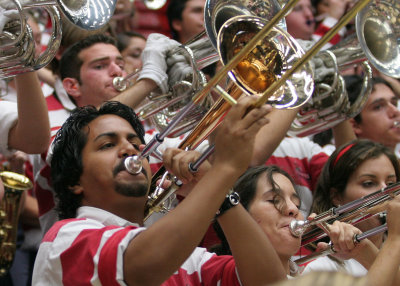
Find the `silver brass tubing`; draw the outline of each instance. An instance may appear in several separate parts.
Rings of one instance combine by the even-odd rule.
[[[365,233],[363,233],[356,235],[355,234],[354,241],[356,243],[358,243],[367,238],[374,235],[387,231],[388,228],[386,223],[382,225],[364,232]]]
[[[319,252],[315,252],[311,254],[304,257],[298,259],[294,261],[297,265],[301,265],[310,261],[327,255],[334,254],[335,252],[334,247],[331,243],[331,247],[330,247],[325,250]],[[386,231],[387,229],[387,223],[382,225],[374,228],[364,232],[360,234],[355,235],[353,239],[354,244],[360,243],[363,240],[372,236]]]
[[[304,220],[306,221],[300,221],[294,220],[289,224],[289,228],[292,234],[297,237],[302,236],[306,230],[310,227],[321,223],[329,220],[337,218],[339,215],[349,213],[347,212],[353,211],[360,207],[369,205],[375,206],[377,202],[380,203],[388,200],[400,190],[400,183],[396,183],[385,188],[363,197],[348,203],[342,206],[336,207],[329,210],[321,214],[316,216],[312,221]]]
[[[165,129],[160,133],[156,134],[146,145],[139,156],[135,156],[129,157],[125,160],[125,166],[128,172],[133,174],[137,174],[141,171],[142,165],[142,160],[147,157],[151,155],[156,149],[176,126],[197,104],[193,101],[188,104],[182,109],[180,111],[173,119],[169,124],[166,129]]]
[[[204,153],[202,153],[200,157],[194,162],[189,164],[189,170],[192,172],[197,172],[201,164],[214,152],[215,146],[216,145],[209,145],[209,146]]]

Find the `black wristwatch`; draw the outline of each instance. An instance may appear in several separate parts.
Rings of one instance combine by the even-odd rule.
[[[238,193],[231,190],[226,196],[226,197],[220,208],[216,213],[216,218],[223,214],[225,212],[232,207],[238,205],[240,201],[240,197]]]

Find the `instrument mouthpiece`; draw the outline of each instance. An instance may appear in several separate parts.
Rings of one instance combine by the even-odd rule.
[[[131,157],[127,157],[124,161],[124,165],[126,169],[129,173],[134,175],[139,174],[142,170],[142,160],[140,160],[139,156],[129,156]]]
[[[113,80],[113,85],[116,90],[121,92],[125,90],[127,88],[127,84],[126,80],[122,77],[115,77]]]
[[[303,221],[299,220],[294,220],[290,222],[289,227],[291,234],[296,237],[300,237],[304,232],[305,230],[309,225],[309,221],[307,220]]]

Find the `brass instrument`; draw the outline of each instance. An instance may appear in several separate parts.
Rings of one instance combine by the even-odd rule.
[[[13,261],[16,249],[16,243],[18,223],[18,219],[20,211],[20,203],[21,197],[24,191],[32,188],[34,186],[29,179],[23,175],[7,171],[0,172],[0,176],[5,188],[5,193],[1,202],[0,215],[0,277],[6,274],[11,266]]]
[[[217,85],[227,72],[234,79],[236,75],[246,77],[246,73],[239,70],[241,64],[252,51],[262,50],[267,51],[268,59],[274,59],[273,67],[277,66],[279,62],[278,57],[280,56],[279,49],[274,50],[273,48],[263,46],[264,41],[273,31],[278,30],[275,26],[280,20],[295,4],[296,0],[286,4],[271,21],[259,25],[263,20],[256,17],[247,17],[249,22],[255,21],[257,24],[253,26],[260,30],[252,35],[251,39],[245,37],[245,33],[239,29],[234,29],[230,30],[231,25],[235,26],[235,20],[246,21],[245,17],[238,16],[230,19],[221,27],[218,39],[223,39],[222,31],[227,30],[238,37],[232,36],[234,43],[230,46],[231,50],[238,53],[232,55],[228,62],[208,83],[204,88],[195,94],[192,104],[194,104],[212,90],[219,91],[224,98],[232,98],[222,90]],[[304,54],[299,46],[300,54],[293,53],[292,57],[298,57],[288,68],[285,72],[277,76],[275,81],[270,82],[269,86],[259,92],[260,97],[254,107],[260,106],[266,102],[272,103],[279,108],[293,108],[303,104],[308,100],[303,100],[294,89],[295,85],[291,85],[293,78],[294,80],[303,79],[308,84],[304,87],[310,87],[313,83],[312,79],[308,80],[308,75],[306,71],[308,61],[347,23],[363,8],[369,3],[365,0],[361,0],[319,41],[309,50]],[[146,214],[165,209],[161,204],[168,199],[164,196],[170,196],[171,191],[163,191],[159,192],[160,188],[156,188],[157,196],[150,195],[149,203],[146,209]],[[165,133],[161,136],[156,135],[146,146],[140,155],[126,160],[135,162],[132,166],[138,167],[144,157],[150,154],[162,140]],[[294,42],[283,46],[283,51],[292,51],[287,47],[296,47],[298,43]],[[285,83],[286,83],[292,93],[288,94],[282,94],[282,89]],[[301,91],[310,96],[313,88],[305,88]],[[221,59],[223,56],[221,50],[222,40],[218,45],[218,49]],[[235,99],[224,102],[228,109]],[[256,71],[260,71],[258,59],[254,67]],[[242,86],[239,79],[235,83],[239,82],[238,86],[243,90],[248,88]],[[281,57],[282,62],[288,58],[287,52],[282,54],[287,57]],[[154,179],[158,175],[158,171],[151,182],[155,182],[158,178]],[[268,67],[272,63],[262,60]],[[281,36],[284,32],[278,34],[279,38],[286,38]],[[244,34],[245,40],[241,41],[240,38]],[[250,89],[255,87],[248,84]],[[135,170],[131,169],[130,172],[135,173]],[[209,130],[208,125],[204,129]],[[289,42],[291,37],[287,37]],[[170,123],[175,123],[175,119]],[[236,34],[231,31],[237,31]],[[248,69],[250,67],[245,63]],[[236,26],[240,26],[240,22]],[[310,91],[309,95],[306,92]]]
[[[197,93],[206,83],[205,77],[201,72],[202,69],[216,62],[220,57],[217,52],[218,38],[218,32],[223,24],[228,20],[237,16],[255,16],[268,20],[272,19],[275,14],[280,10],[280,6],[276,0],[265,1],[261,0],[250,1],[242,0],[208,0],[205,2],[204,17],[206,25],[204,31],[180,47],[171,51],[167,57],[177,54],[183,55],[192,67],[192,75],[188,75],[186,79],[170,84],[172,89],[166,94],[153,94],[148,97],[150,102],[138,108],[138,114],[142,120],[148,119],[156,126],[158,130],[164,130],[172,120],[192,99],[193,95]],[[169,132],[169,137],[176,137],[192,129],[214,102],[208,94],[201,97],[194,109],[182,119],[180,123]],[[124,78],[119,77],[115,79],[114,87],[118,90],[124,90],[127,86],[131,85],[130,81],[134,76],[129,75]],[[279,28],[286,29],[285,19],[281,19],[278,24]],[[244,23],[242,27],[243,31],[247,31]]]
[[[111,17],[115,8],[116,0],[106,1],[70,1],[64,2],[61,0],[0,0],[0,7],[6,11],[11,12],[15,12],[19,15],[16,19],[12,19],[5,25],[3,30],[0,34],[0,78],[5,78],[14,76],[18,74],[36,70],[46,66],[54,57],[59,47],[61,40],[61,31],[60,16],[58,9],[75,25],[83,29],[92,30],[98,29],[106,24]],[[41,8],[45,9],[49,16],[52,24],[52,31],[46,51],[42,53],[39,57],[35,58],[35,47],[32,32],[29,26],[26,22],[24,10],[34,8]]]
[[[266,24],[267,21],[254,16],[249,16],[245,17],[239,16],[234,17],[227,21],[228,25],[223,25],[220,30],[225,30],[243,40],[238,41],[231,43],[230,47],[235,53],[232,59],[228,58],[229,62],[219,70],[217,74],[202,88],[197,91],[186,106],[180,110],[174,118],[162,132],[158,134],[147,144],[142,152],[139,156],[135,156],[134,160],[137,161],[133,165],[138,166],[143,158],[147,157],[162,143],[164,139],[179,123],[186,115],[193,111],[194,108],[200,104],[211,91],[215,91],[219,94],[228,94],[219,92],[223,89],[218,87],[218,83],[232,70],[241,63],[244,58],[254,49],[259,49],[260,53],[253,53],[246,61],[255,59],[257,56],[261,58],[251,62],[246,71],[241,70],[239,74],[242,75],[255,71],[257,76],[263,76],[263,72],[270,67],[271,51],[275,62],[281,61],[277,69],[282,68],[283,72],[275,78],[285,78],[288,93],[283,95],[283,88],[278,88],[271,92],[268,96],[261,99],[263,105],[270,98],[275,100],[273,104],[277,107],[288,108],[294,107],[305,102],[304,97],[310,97],[313,89],[313,82],[311,73],[307,72],[311,70],[310,64],[303,64],[304,67],[297,67],[296,71],[292,70],[293,65],[296,65],[296,59],[301,59],[303,52],[299,45],[287,33],[275,26],[280,20],[282,15],[288,11],[297,0],[294,0],[292,5],[288,4],[271,21]],[[249,31],[255,35],[248,44],[243,47],[244,42],[247,38],[244,35]],[[305,83],[299,86],[304,89],[297,94],[294,82]],[[137,170],[129,169],[133,173],[140,172],[139,167]],[[285,74],[292,69],[291,75],[285,77]],[[219,32],[218,39],[220,43],[222,33]],[[236,21],[241,22],[239,26],[233,25]],[[237,38],[233,36],[227,39]],[[264,91],[261,95],[265,95],[266,91]],[[272,36],[267,35],[270,31]],[[220,58],[222,53],[219,50]],[[242,82],[242,87],[246,87]],[[228,99],[229,95],[224,97]],[[281,80],[280,84],[283,85]]]
[[[299,258],[294,261],[296,264],[301,265],[306,263],[317,258],[333,254],[336,252],[334,248],[334,245],[330,244],[330,247],[325,250],[319,252],[315,252],[304,257]],[[361,234],[355,235],[353,239],[355,245],[356,244],[361,242],[361,241],[370,237],[381,233],[387,231],[388,228],[386,223],[371,229]]]
[[[331,62],[336,71],[330,82],[316,85],[316,89],[311,100],[301,108],[288,133],[293,136],[307,136],[326,130],[347,119],[353,117],[359,113],[367,100],[372,88],[371,80],[372,74],[368,62],[384,74],[396,78],[400,77],[400,67],[399,62],[400,48],[398,41],[400,36],[399,25],[400,3],[394,0],[372,1],[368,9],[364,9],[357,14],[355,21],[356,33],[347,37],[328,50],[320,52],[316,57],[321,57],[327,62]],[[362,90],[353,104],[349,102],[340,72],[356,64],[361,64],[365,75]]]
[[[341,206],[333,208],[316,216],[313,220],[309,221],[308,220],[302,221],[293,220],[290,224],[289,228],[293,236],[302,237],[302,246],[316,241],[326,236],[326,234],[319,228],[315,228],[315,226],[319,226],[323,227],[324,223],[331,223],[336,220],[348,223],[355,224],[383,211],[386,209],[386,204],[400,193],[400,183],[396,183],[387,187]]]

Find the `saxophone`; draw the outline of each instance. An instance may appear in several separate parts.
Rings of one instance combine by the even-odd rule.
[[[12,172],[6,171],[0,172],[0,177],[3,182],[5,192],[0,207],[0,277],[6,274],[11,266],[15,255],[18,223],[19,214],[21,210],[20,203],[23,192],[33,187],[32,183],[26,176]]]

